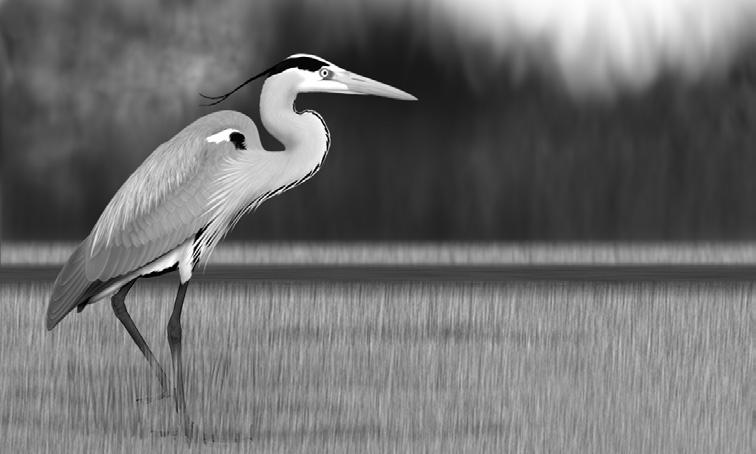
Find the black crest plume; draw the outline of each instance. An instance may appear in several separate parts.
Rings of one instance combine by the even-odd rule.
[[[213,102],[202,104],[204,106],[212,106],[224,101],[237,91],[254,80],[264,76],[269,77],[291,68],[296,68],[315,72],[324,66],[328,66],[328,63],[315,57],[307,56],[299,56],[285,59],[272,67],[250,78],[232,90],[222,95],[216,96],[208,96],[200,93],[200,96]]]

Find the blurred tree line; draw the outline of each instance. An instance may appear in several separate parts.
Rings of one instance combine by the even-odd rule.
[[[420,97],[420,103],[402,103],[373,98],[310,94],[299,97],[298,106],[319,110],[332,132],[332,149],[321,172],[306,184],[272,200],[242,222],[232,235],[238,239],[368,239],[431,240],[738,239],[756,237],[756,184],[751,175],[756,166],[755,56],[746,53],[729,73],[689,88],[665,79],[645,93],[619,95],[611,101],[576,101],[538,77],[509,78],[511,67],[488,63],[486,54],[471,49],[464,59],[444,55],[438,44],[422,40],[401,16],[355,24],[318,13],[311,2],[155,2],[144,0],[119,2],[35,0],[0,2],[0,163],[2,167],[2,233],[4,239],[79,239],[85,236],[122,182],[154,148],[197,117],[218,109],[239,109],[259,123],[258,106],[259,85],[246,88],[229,101],[213,108],[201,107],[198,93],[219,94],[293,52],[313,52],[356,72],[396,86]],[[271,149],[279,145],[265,134],[262,141]]]

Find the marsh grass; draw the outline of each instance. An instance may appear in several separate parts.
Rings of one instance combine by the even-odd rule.
[[[602,265],[621,264],[756,264],[756,242],[621,242],[589,242],[442,242],[347,242],[339,243],[317,242],[224,242],[213,252],[208,266],[219,265],[359,265],[377,264],[390,265],[493,265],[576,264]],[[0,245],[0,265],[63,265],[77,244],[69,242],[5,242]]]
[[[444,452],[747,452],[753,409],[748,403],[750,325],[753,319],[754,288],[751,284],[647,283],[373,283],[195,282],[190,285],[183,316],[188,405],[192,419],[217,441],[189,444],[180,436],[170,398],[144,405],[134,399],[157,392],[156,380],[106,302],[67,318],[52,332],[44,331],[43,318],[50,282],[20,282],[1,285],[0,376],[0,435],[6,452]],[[176,286],[172,278],[138,282],[126,301],[132,316],[170,375],[170,364],[165,329]]]

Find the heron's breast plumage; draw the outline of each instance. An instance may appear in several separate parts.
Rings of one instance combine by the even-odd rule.
[[[195,262],[206,262],[219,241],[235,226],[244,215],[255,210],[264,202],[307,181],[320,170],[330,147],[330,134],[322,118],[316,112],[306,111],[300,116],[315,119],[318,127],[310,129],[315,137],[305,142],[303,146],[279,152],[269,152],[262,149],[239,150],[229,155],[221,169],[213,190],[209,209],[211,221],[200,230],[195,239]]]

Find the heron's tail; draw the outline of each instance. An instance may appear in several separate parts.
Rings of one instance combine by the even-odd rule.
[[[92,283],[86,277],[84,263],[84,249],[87,242],[85,241],[79,245],[65,264],[57,277],[53,287],[48,306],[46,318],[46,326],[48,330],[52,330],[63,318],[81,302],[81,297]]]

